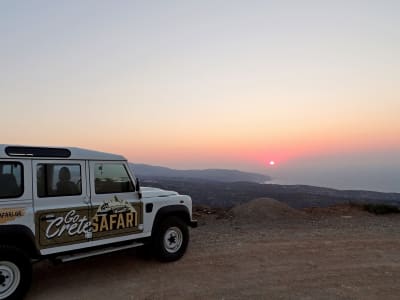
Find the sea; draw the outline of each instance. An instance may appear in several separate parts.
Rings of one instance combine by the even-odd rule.
[[[343,190],[360,190],[375,191],[393,193],[400,193],[400,169],[395,169],[393,170],[389,170],[378,172],[374,172],[377,170],[363,171],[364,172],[351,171],[338,173],[326,171],[327,172],[319,172],[316,174],[312,172],[304,172],[300,174],[296,172],[284,174],[271,174],[272,180],[264,182],[267,184],[296,185],[307,185],[325,187]]]

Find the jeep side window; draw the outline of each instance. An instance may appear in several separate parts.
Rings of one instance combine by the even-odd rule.
[[[36,172],[37,172],[37,187],[38,197],[51,197],[64,196],[81,195],[82,193],[81,168],[79,164],[38,164]]]
[[[20,197],[23,193],[23,169],[22,164],[15,162],[0,162],[0,198],[16,198]]]
[[[98,163],[100,164],[95,164],[95,190],[96,194],[121,193],[134,192],[134,187],[132,182],[124,165],[125,164],[113,163],[106,163],[102,164]]]

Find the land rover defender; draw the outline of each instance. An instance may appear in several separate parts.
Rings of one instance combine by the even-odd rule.
[[[59,148],[0,145],[0,299],[21,299],[30,287],[32,273],[32,262],[44,259],[65,262],[143,245],[161,261],[173,261],[183,257],[189,241],[188,227],[197,227],[197,222],[192,219],[192,202],[189,196],[181,195],[176,192],[147,187],[141,188],[126,159],[122,156],[77,148]]]

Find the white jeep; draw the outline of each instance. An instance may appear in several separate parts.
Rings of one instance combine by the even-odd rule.
[[[21,299],[29,289],[32,273],[32,261],[47,259],[64,262],[144,245],[162,261],[173,261],[181,258],[187,247],[189,239],[188,226],[197,227],[197,222],[192,219],[192,202],[190,197],[170,191],[146,187],[140,188],[138,179],[133,175],[125,158],[117,155],[77,148],[50,148],[0,145],[0,299]]]

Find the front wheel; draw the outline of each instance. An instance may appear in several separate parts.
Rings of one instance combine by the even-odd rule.
[[[187,224],[180,219],[176,217],[168,217],[163,221],[157,229],[155,235],[153,242],[155,253],[158,260],[165,262],[169,262],[177,260],[181,258],[184,254],[187,248],[189,240],[189,233]]]
[[[25,254],[25,253],[18,248],[10,246],[0,246],[0,300],[7,300],[22,299],[29,288],[31,281],[32,268],[30,260]]]

